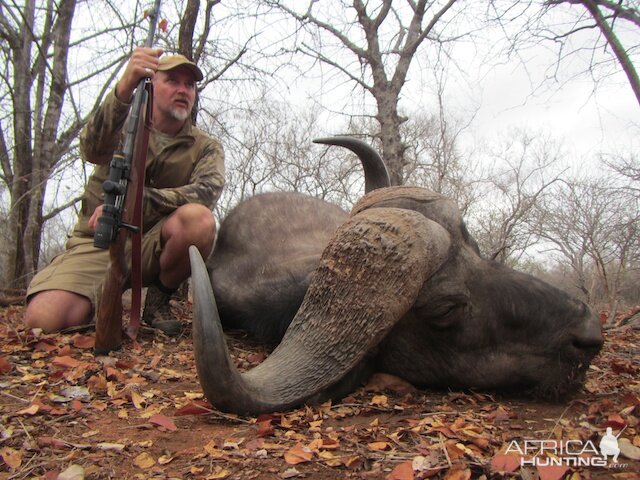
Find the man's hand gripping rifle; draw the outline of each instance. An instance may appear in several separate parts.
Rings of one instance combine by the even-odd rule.
[[[135,339],[140,325],[141,286],[141,268],[140,264],[142,225],[142,198],[149,133],[151,128],[152,96],[152,86],[148,78],[143,78],[137,85],[125,129],[125,135],[121,150],[115,152],[111,161],[109,177],[103,184],[105,195],[102,214],[98,221],[94,237],[94,246],[98,248],[109,249],[110,264],[107,270],[102,293],[97,308],[97,316],[95,350],[101,354],[118,348],[122,341],[122,292],[127,279],[129,270],[126,265],[125,254],[128,232],[132,233],[132,254],[131,277],[132,297],[131,316],[127,332],[130,338]],[[150,16],[150,25],[145,47],[152,47],[154,39],[160,4],[160,0],[156,0]]]

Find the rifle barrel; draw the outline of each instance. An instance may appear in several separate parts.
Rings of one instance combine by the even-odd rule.
[[[125,197],[127,191],[140,114],[147,101],[147,92],[145,86],[149,79],[144,77],[137,85],[131,107],[122,148],[114,153],[110,166],[109,179],[102,183],[105,194],[102,214],[98,220],[94,236],[94,246],[103,249],[108,249],[115,240],[122,225],[122,217]],[[150,23],[147,37],[145,41],[145,47],[149,48],[153,46],[161,0],[155,0],[153,11],[149,13]]]

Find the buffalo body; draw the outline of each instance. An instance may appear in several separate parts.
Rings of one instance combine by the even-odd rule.
[[[290,408],[305,402],[344,395],[358,386],[373,371],[384,371],[425,387],[500,389],[533,393],[554,399],[574,391],[582,382],[588,365],[603,344],[599,320],[585,304],[536,278],[482,258],[453,201],[429,190],[413,187],[388,187],[381,160],[364,146],[341,139],[337,143],[357,151],[364,165],[367,194],[354,206],[350,215],[330,203],[295,193],[273,193],[258,195],[238,205],[221,224],[218,242],[206,269],[195,248],[191,250],[194,293],[194,346],[200,381],[208,399],[219,409],[250,415]],[[241,375],[230,362],[221,326],[244,329],[278,346],[261,365]]]

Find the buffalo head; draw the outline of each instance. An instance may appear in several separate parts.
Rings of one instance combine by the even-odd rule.
[[[384,174],[368,181],[367,194],[354,206],[350,218],[329,204],[290,194],[271,194],[236,209],[221,225],[220,239],[210,263],[211,279],[196,248],[191,248],[192,278],[194,293],[194,347],[200,382],[208,399],[219,409],[249,414],[286,409],[308,401],[347,394],[374,370],[395,374],[419,386],[515,390],[556,398],[572,391],[582,382],[586,369],[602,345],[599,319],[581,302],[535,278],[482,258],[453,201],[426,189],[411,187],[380,188]],[[276,349],[261,365],[241,375],[232,364],[225,343],[212,285],[221,304],[222,322],[263,334],[289,325]],[[383,172],[366,164],[381,161],[356,141],[366,172]],[[263,203],[272,214],[265,218]]]

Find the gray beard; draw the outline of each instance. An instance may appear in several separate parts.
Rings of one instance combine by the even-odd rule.
[[[184,121],[188,119],[189,117],[190,112],[187,111],[182,109],[175,109],[171,108],[169,112],[174,119],[180,121]]]

